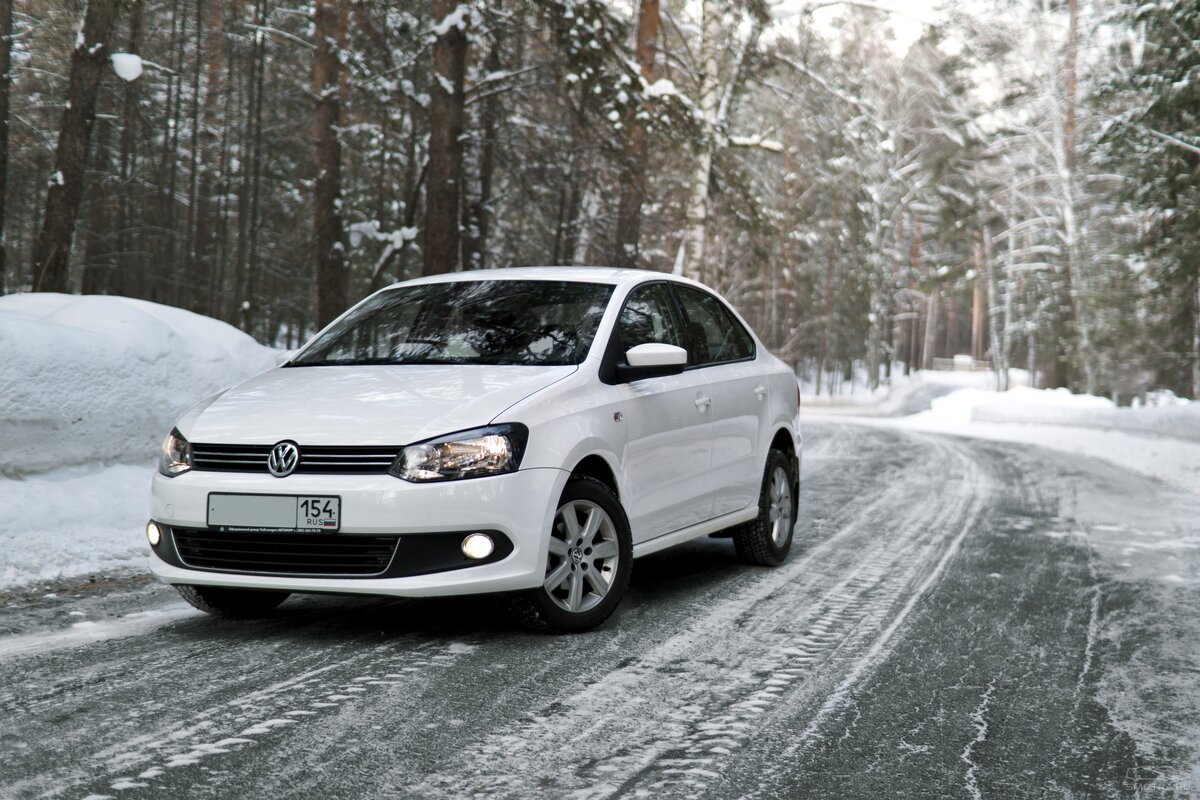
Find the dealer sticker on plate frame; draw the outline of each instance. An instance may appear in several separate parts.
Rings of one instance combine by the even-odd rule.
[[[291,495],[267,495],[212,493],[208,496],[208,528],[226,532],[337,532],[340,527],[340,496]]]

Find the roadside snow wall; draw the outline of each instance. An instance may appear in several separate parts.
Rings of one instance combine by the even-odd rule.
[[[129,298],[40,293],[0,296],[0,474],[14,476],[89,462],[145,464],[152,459],[176,417],[193,404],[273,366],[274,350],[257,344],[251,337],[220,321],[171,307]]]
[[[1084,395],[1074,395],[1065,389],[1043,390],[1018,387],[1002,393],[963,389],[933,400],[927,416],[955,424],[964,425],[971,422],[1018,424],[1037,424],[1104,429],[1200,441],[1200,404],[1196,403],[1137,408],[1119,408],[1106,398]]]

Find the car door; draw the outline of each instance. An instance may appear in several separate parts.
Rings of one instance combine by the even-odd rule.
[[[720,300],[710,293],[677,283],[674,288],[680,304],[689,344],[689,362],[705,377],[712,400],[712,456],[709,483],[713,498],[713,516],[721,516],[744,508],[757,500],[762,478],[763,453],[759,453],[767,414],[769,384],[757,362],[753,337]]]
[[[620,386],[627,437],[624,461],[627,488],[625,499],[635,542],[644,541],[702,522],[712,517],[712,501],[708,484],[711,455],[711,397],[702,371],[692,370],[683,373],[633,381]],[[614,332],[618,342],[619,360],[623,361],[626,350],[651,341],[684,347],[683,326],[667,282],[638,285],[627,297]]]

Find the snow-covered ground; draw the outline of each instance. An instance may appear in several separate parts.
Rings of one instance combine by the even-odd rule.
[[[835,414],[849,421],[1001,441],[1020,442],[1105,460],[1183,489],[1200,493],[1200,403],[1189,403],[1164,393],[1154,397],[1155,405],[1119,408],[1108,398],[1073,394],[1064,389],[1033,389],[1025,386],[1025,373],[1017,372],[1014,388],[1006,392],[994,391],[994,377],[988,372],[923,372],[910,377],[898,376],[891,385],[870,394],[860,392],[841,403],[838,397],[804,398],[803,413],[820,415]]]
[[[274,351],[225,323],[172,307],[117,297],[28,294],[0,296],[0,499],[0,588],[98,572],[128,564],[142,555],[147,489],[156,452],[174,419],[190,405],[273,366]]]

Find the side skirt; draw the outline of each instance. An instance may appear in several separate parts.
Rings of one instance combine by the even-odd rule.
[[[702,536],[754,519],[758,513],[758,501],[745,508],[684,529],[659,536],[653,539],[635,544],[632,551],[635,559]]]

